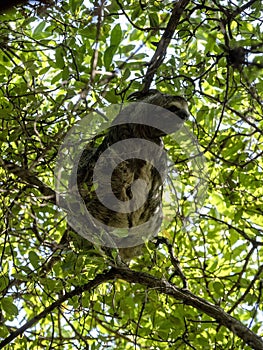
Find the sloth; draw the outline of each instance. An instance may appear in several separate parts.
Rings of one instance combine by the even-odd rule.
[[[90,141],[82,153],[77,168],[77,183],[78,191],[88,211],[95,220],[107,227],[119,229],[127,235],[124,237],[110,236],[118,250],[123,261],[127,261],[139,255],[144,244],[141,238],[145,239],[157,235],[162,221],[162,205],[163,183],[167,174],[167,160],[165,155],[162,137],[179,129],[185,120],[189,117],[189,113],[186,100],[182,97],[164,94],[156,90],[151,90],[146,94],[134,93],[130,98],[132,102],[122,109],[113,121],[109,128],[98,142],[98,138]],[[87,226],[97,234],[99,232],[94,221]],[[95,170],[99,174],[98,183],[94,179]],[[133,230],[131,237],[127,237],[129,230]],[[149,144],[154,145],[146,150]],[[96,191],[99,186],[100,192]]]

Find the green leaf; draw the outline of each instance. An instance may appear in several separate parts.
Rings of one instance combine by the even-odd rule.
[[[8,285],[9,281],[8,277],[4,275],[0,276],[0,291],[4,290]]]
[[[57,73],[59,74],[54,75],[51,81],[52,85],[53,84],[62,79],[62,72]]]
[[[95,39],[96,35],[96,27],[93,25],[89,25],[88,28],[82,28],[79,30],[79,34],[85,38],[94,39]]]
[[[157,13],[151,13],[150,15],[149,13],[150,26],[154,28],[158,28],[159,24],[159,19]]]
[[[80,1],[76,0],[69,0],[69,3],[71,10],[72,13],[75,13],[78,7],[82,4],[83,0]]]
[[[47,22],[43,21],[39,23],[36,27],[33,32],[33,36],[37,37],[42,36],[44,29],[46,25],[46,23]]]
[[[17,316],[18,314],[18,309],[14,303],[11,297],[6,297],[2,299],[1,299],[0,303],[2,308],[6,313],[8,315],[13,316]]]
[[[111,46],[107,48],[104,54],[104,61],[105,67],[108,71],[110,68],[110,66],[112,62],[113,57],[117,49],[117,46]]]
[[[63,69],[65,65],[64,58],[64,53],[63,48],[59,46],[56,50],[55,54],[56,64],[58,68]]]
[[[113,29],[111,33],[110,45],[113,46],[118,46],[120,43],[122,39],[122,32],[120,24],[117,24]]]
[[[223,292],[223,287],[221,283],[217,281],[216,281],[214,282],[213,283],[213,288],[217,295],[221,296]]]
[[[25,71],[23,67],[19,66],[17,66],[13,69],[13,73],[15,73],[19,75],[23,75]]]
[[[0,330],[0,338],[4,338],[8,336],[9,335],[9,331],[7,327],[5,325],[1,325]]]
[[[30,262],[35,269],[37,269],[39,266],[39,258],[38,254],[35,253],[37,252],[31,251],[29,253],[29,258]]]
[[[131,73],[131,72],[129,68],[126,68],[122,76],[122,79],[125,80],[126,80],[130,77]]]

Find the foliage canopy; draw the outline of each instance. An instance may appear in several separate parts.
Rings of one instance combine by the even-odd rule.
[[[50,0],[21,6],[0,15],[0,78],[1,154],[1,238],[0,304],[1,308],[0,347],[12,342],[9,349],[168,349],[260,349],[262,344],[255,334],[262,335],[263,220],[262,155],[263,150],[262,71],[263,65],[262,6],[261,1],[165,1],[88,1],[78,0],[54,1]],[[67,227],[65,215],[55,202],[53,173],[58,149],[68,131],[77,121],[96,109],[125,101],[129,94],[142,89],[142,84],[147,82],[149,63],[158,47],[163,50],[162,64],[155,66],[152,86],[165,93],[183,95],[189,102],[192,116],[186,125],[196,136],[200,150],[205,158],[205,169],[193,174],[184,153],[167,135],[165,145],[180,174],[182,196],[178,198],[172,188],[170,200],[164,199],[165,220],[160,235],[173,245],[173,253],[164,240],[157,246],[150,242],[143,255],[132,261],[129,268],[111,269],[108,259],[90,251],[80,239],[65,242]],[[176,6],[181,7],[174,30],[166,40],[170,43],[166,51],[159,45]],[[197,175],[206,182],[202,190],[202,201],[196,202],[187,189]],[[178,260],[191,293],[182,289],[181,277],[175,275],[174,255]],[[245,329],[243,340],[236,330],[235,318],[251,330]],[[234,318],[229,320],[223,310]]]

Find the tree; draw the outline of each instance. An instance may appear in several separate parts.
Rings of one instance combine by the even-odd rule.
[[[1,147],[1,248],[0,303],[1,307],[0,348],[27,349],[47,348],[52,349],[168,349],[262,349],[262,274],[263,270],[262,187],[262,73],[263,63],[262,10],[260,1],[176,1],[93,1],[69,0],[50,3],[31,3],[1,14],[0,62]],[[77,236],[69,236],[65,214],[55,201],[54,171],[59,148],[71,127],[95,110],[125,101],[128,95],[137,91],[146,92],[151,86],[165,93],[183,95],[189,102],[192,116],[186,124],[196,138],[202,161],[193,166],[193,158],[170,136],[165,136],[165,145],[180,177],[180,187],[170,174],[170,198],[164,197],[164,220],[159,239],[148,243],[142,254],[127,266],[115,265]],[[201,183],[195,195],[190,191]],[[188,287],[184,289],[184,277]]]

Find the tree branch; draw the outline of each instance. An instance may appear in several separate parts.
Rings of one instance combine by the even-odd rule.
[[[0,160],[1,164],[5,170],[6,169],[9,172],[17,176],[31,186],[37,188],[51,203],[56,204],[56,198],[55,191],[46,185],[41,181],[31,172],[27,169],[24,168],[9,161],[5,160],[1,158]]]
[[[231,14],[231,19],[235,18],[238,15],[244,11],[252,6],[257,0],[252,0],[248,2],[240,7],[236,7],[238,8]]]
[[[164,279],[159,279],[151,275],[145,273],[133,271],[127,268],[118,267],[113,269],[116,277],[132,283],[139,283],[147,287],[152,288],[183,302],[187,305],[189,305],[203,312],[207,315],[215,319],[219,324],[224,326],[244,341],[249,346],[256,350],[263,350],[263,340],[238,320],[230,315],[221,308],[190,292],[190,291],[178,288]]]
[[[27,322],[21,327],[12,333],[0,343],[0,349],[12,342],[16,338],[24,333],[28,329],[30,328],[39,321],[44,318],[55,309],[60,307],[61,304],[67,300],[77,295],[79,295],[85,291],[89,291],[93,289],[103,283],[113,279],[115,277],[115,273],[111,270],[104,274],[98,274],[94,279],[83,285],[77,287],[71,291],[65,294],[60,298],[56,301],[44,309],[44,310]]]
[[[21,327],[11,334],[4,340],[0,344],[0,349],[7,345],[17,337],[24,333],[28,329],[45,317],[64,302],[69,299],[86,291],[89,291],[97,287],[101,284],[117,278],[124,280],[131,283],[138,283],[148,288],[153,288],[164,294],[181,301],[201,311],[207,315],[215,319],[219,325],[223,325],[240,338],[249,346],[256,350],[263,350],[263,340],[239,321],[224,311],[223,309],[196,295],[187,290],[178,288],[164,279],[157,278],[149,274],[135,271],[132,270],[127,267],[115,267],[103,274],[99,274],[92,280],[82,286],[79,286],[64,295],[26,323]]]
[[[188,0],[181,0],[176,2],[173,9],[172,13],[166,28],[159,43],[155,52],[149,64],[145,77],[143,84],[144,84],[142,92],[144,93],[148,91],[152,82],[155,73],[162,63],[166,55],[167,48],[172,38],[179,21],[184,10],[190,1]]]

